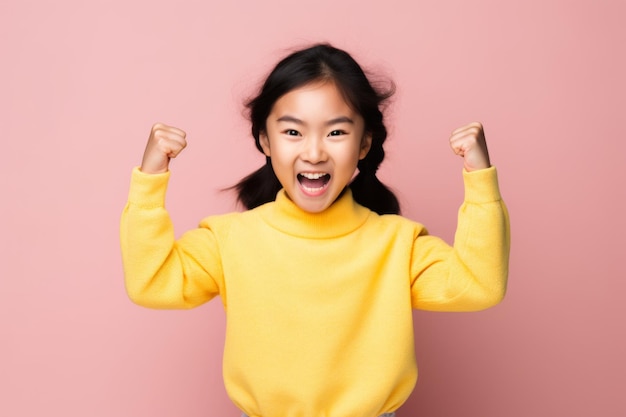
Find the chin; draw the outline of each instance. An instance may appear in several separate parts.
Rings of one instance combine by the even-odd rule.
[[[300,205],[296,200],[296,204],[303,210],[309,213],[319,213],[324,211],[329,208],[332,204],[332,202],[324,201],[314,201],[316,202],[308,201],[300,201]]]

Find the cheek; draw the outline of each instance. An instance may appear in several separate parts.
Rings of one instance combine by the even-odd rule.
[[[341,164],[344,170],[349,171],[353,171],[356,169],[358,162],[361,158],[359,149],[353,148],[346,150],[342,153],[341,160]]]

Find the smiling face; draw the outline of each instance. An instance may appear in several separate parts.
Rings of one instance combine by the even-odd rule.
[[[266,129],[260,136],[260,143],[265,154],[270,157],[275,174],[291,200],[303,210],[313,213],[321,212],[332,204],[351,180],[355,172],[358,161],[366,156],[371,144],[371,136],[364,133],[364,119],[349,106],[333,82],[329,81],[318,81],[290,91],[276,101],[266,122]]]

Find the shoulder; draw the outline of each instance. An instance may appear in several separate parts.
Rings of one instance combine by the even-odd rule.
[[[366,227],[375,229],[379,231],[385,231],[403,235],[409,234],[415,238],[420,235],[424,235],[428,234],[427,230],[424,225],[420,223],[403,216],[394,214],[388,214],[380,215],[374,212],[371,212],[365,224]]]
[[[249,210],[238,212],[237,211],[207,216],[200,221],[199,227],[209,228],[214,230],[223,229],[228,229],[238,224],[252,224],[257,223],[260,219],[259,213],[260,211],[260,207]]]

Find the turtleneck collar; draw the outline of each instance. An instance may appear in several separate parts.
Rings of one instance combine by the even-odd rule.
[[[290,200],[283,189],[279,191],[275,201],[264,205],[258,208],[261,216],[269,225],[283,232],[297,237],[319,239],[324,239],[338,237],[352,232],[364,223],[370,214],[370,210],[356,203],[353,198],[351,190],[347,188],[337,200],[327,209],[319,213],[310,213],[303,210]]]

